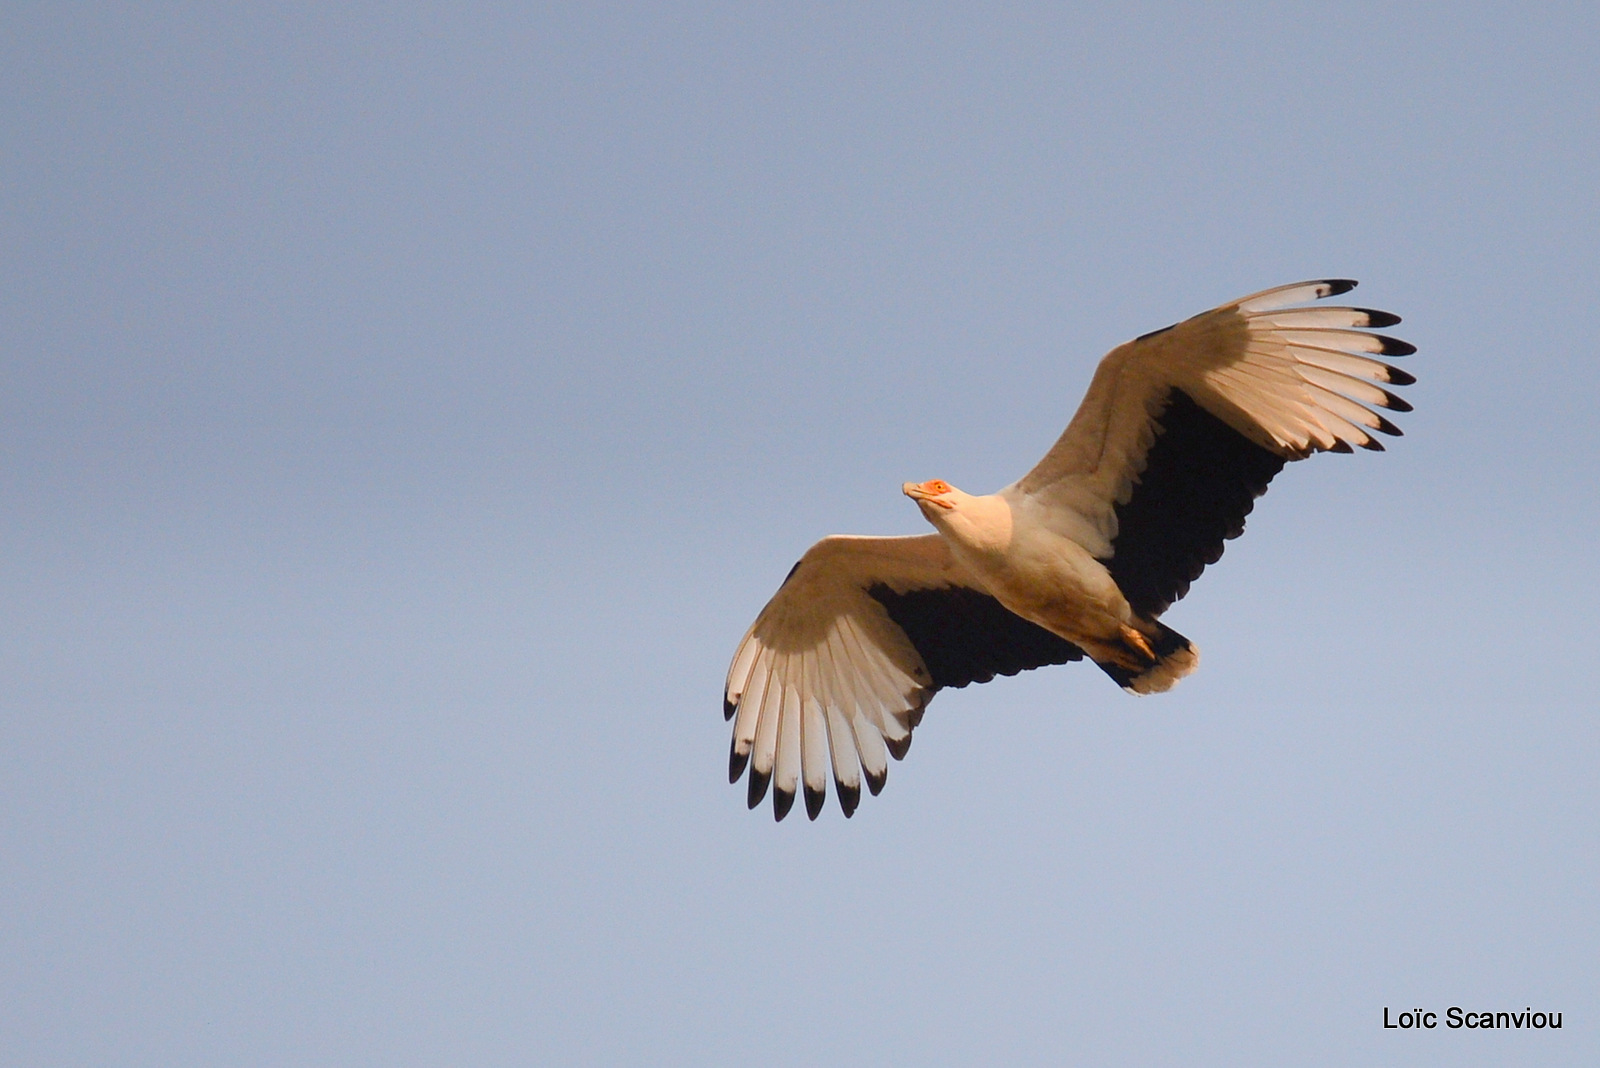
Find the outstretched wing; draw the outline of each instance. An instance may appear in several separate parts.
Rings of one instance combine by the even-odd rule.
[[[733,721],[729,780],[736,783],[749,765],[748,805],[758,806],[771,783],[775,817],[783,819],[802,784],[809,818],[815,819],[824,803],[830,768],[841,809],[850,817],[859,802],[862,777],[874,795],[885,785],[888,756],[903,757],[927,703],[937,691],[1082,658],[1078,647],[1008,611],[953,559],[939,534],[911,537],[828,537],[808,550],[745,635],[730,666],[725,693],[725,715]]]
[[[1390,313],[1350,307],[1295,307],[1355,288],[1354,280],[1321,280],[1280,287],[1252,295],[1117,347],[1102,360],[1077,414],[1048,454],[1022,479],[1004,491],[1038,520],[1083,544],[1105,563],[1134,610],[1151,619],[1163,613],[1222,552],[1224,541],[1242,534],[1245,517],[1283,464],[1322,451],[1382,450],[1373,432],[1396,435],[1401,432],[1375,408],[1409,412],[1411,406],[1386,388],[1413,383],[1411,375],[1372,357],[1407,355],[1416,349],[1403,341],[1366,331],[1400,322]]]

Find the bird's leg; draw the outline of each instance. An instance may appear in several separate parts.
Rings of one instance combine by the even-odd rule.
[[[1124,642],[1141,653],[1150,662],[1154,662],[1158,659],[1147,639],[1141,632],[1125,624],[1120,626],[1120,634]]]

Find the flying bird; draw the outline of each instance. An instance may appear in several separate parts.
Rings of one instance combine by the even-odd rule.
[[[724,712],[733,723],[729,776],[735,784],[748,767],[748,804],[755,809],[771,786],[775,818],[784,819],[802,789],[811,820],[823,808],[829,775],[846,818],[859,804],[862,779],[876,795],[886,782],[889,755],[900,759],[935,692],[1088,657],[1122,688],[1137,695],[1164,692],[1198,666],[1198,649],[1159,618],[1244,529],[1245,517],[1284,464],[1320,451],[1383,450],[1374,433],[1401,434],[1377,409],[1412,410],[1387,387],[1409,385],[1415,378],[1373,356],[1407,356],[1415,346],[1365,329],[1394,325],[1398,316],[1363,308],[1303,305],[1354,289],[1355,280],[1319,280],[1268,289],[1123,344],[1104,357],[1075,416],[1049,452],[1021,479],[991,495],[972,496],[939,479],[902,485],[936,532],[906,537],[829,536],[802,556],[740,642],[726,678]]]

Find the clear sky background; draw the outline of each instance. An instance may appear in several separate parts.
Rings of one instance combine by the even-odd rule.
[[[1600,720],[1597,250],[1600,246],[1600,18],[1593,3],[965,5],[277,5],[15,3],[0,19],[0,1062],[19,1065],[1026,1064],[1593,1064],[1600,1060]],[[1389,453],[1318,457],[1283,473],[1239,540],[1167,618],[1205,651],[1201,670],[1166,696],[1136,700],[1082,664],[941,694],[880,798],[777,825],[728,784],[720,686],[737,639],[804,547],[827,532],[916,533],[926,528],[899,483],[938,476],[980,493],[1017,478],[1054,440],[1110,346],[1253,290],[1322,275],[1362,279],[1357,302],[1403,314],[1416,409]],[[1557,1033],[1385,1032],[1382,1010],[1561,1010]]]

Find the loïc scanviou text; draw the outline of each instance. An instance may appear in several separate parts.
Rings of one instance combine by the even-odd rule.
[[[1420,1008],[1396,1011],[1385,1006],[1383,1012],[1383,1025],[1385,1029],[1436,1029],[1442,1021],[1449,1029],[1560,1029],[1563,1025],[1561,1012],[1534,1011],[1528,1006],[1520,1011],[1469,1011],[1455,1005],[1446,1010],[1442,1019],[1437,1012]]]

